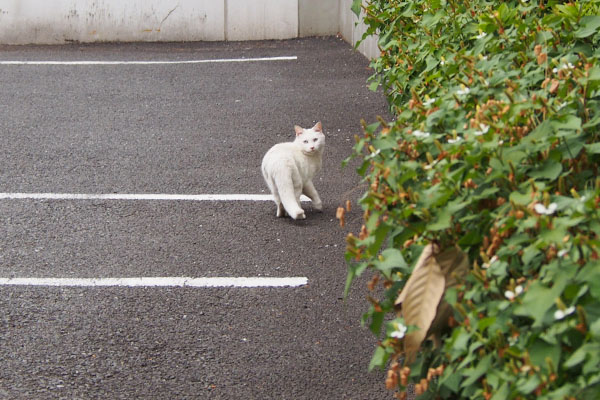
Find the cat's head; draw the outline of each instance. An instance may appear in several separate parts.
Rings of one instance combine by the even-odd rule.
[[[295,127],[296,137],[294,141],[297,145],[301,147],[303,153],[309,155],[314,154],[321,153],[324,147],[325,143],[325,134],[324,136],[321,122],[317,122],[315,126],[309,129],[305,129],[297,125]]]

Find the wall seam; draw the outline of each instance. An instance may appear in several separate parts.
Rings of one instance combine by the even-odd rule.
[[[224,1],[223,5],[224,3],[223,11],[224,9],[224,29],[224,41],[228,41],[228,0],[222,0]]]

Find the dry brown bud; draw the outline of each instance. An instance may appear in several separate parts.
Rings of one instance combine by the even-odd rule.
[[[557,93],[556,92],[558,88],[560,83],[558,80],[554,79],[551,82],[550,88],[549,90],[551,94]]]
[[[385,382],[387,390],[388,389],[393,389],[397,387],[398,381],[398,377],[396,372],[392,369],[390,369],[387,374],[387,378]]]
[[[547,53],[542,53],[538,55],[537,58],[538,65],[542,65],[542,64],[546,63],[547,59]]]
[[[516,219],[520,219],[524,218],[525,215],[523,211],[521,210],[517,210],[515,213],[515,217]]]
[[[368,232],[366,226],[364,225],[362,225],[361,230],[359,235],[359,239],[362,240],[363,240],[368,236]]]
[[[418,396],[424,393],[423,389],[422,388],[421,384],[416,384],[415,387],[415,394]]]
[[[368,283],[367,286],[370,291],[373,291],[379,280],[379,275],[375,275]]]
[[[445,368],[443,364],[439,366],[436,369],[436,375],[441,376],[443,373]]]
[[[345,225],[345,221],[344,217],[345,213],[345,209],[342,207],[338,207],[336,213],[336,217],[340,222],[340,227],[342,227]]]

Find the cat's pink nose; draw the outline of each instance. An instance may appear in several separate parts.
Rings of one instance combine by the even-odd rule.
[[[312,146],[311,145],[310,150],[314,150],[314,146]]]

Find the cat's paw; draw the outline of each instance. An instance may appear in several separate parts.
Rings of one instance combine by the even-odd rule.
[[[305,213],[304,210],[299,210],[293,218],[296,220],[301,219],[306,219]]]
[[[324,209],[323,208],[322,202],[314,202],[316,203],[312,203],[314,204],[312,205],[314,209],[320,212]]]

